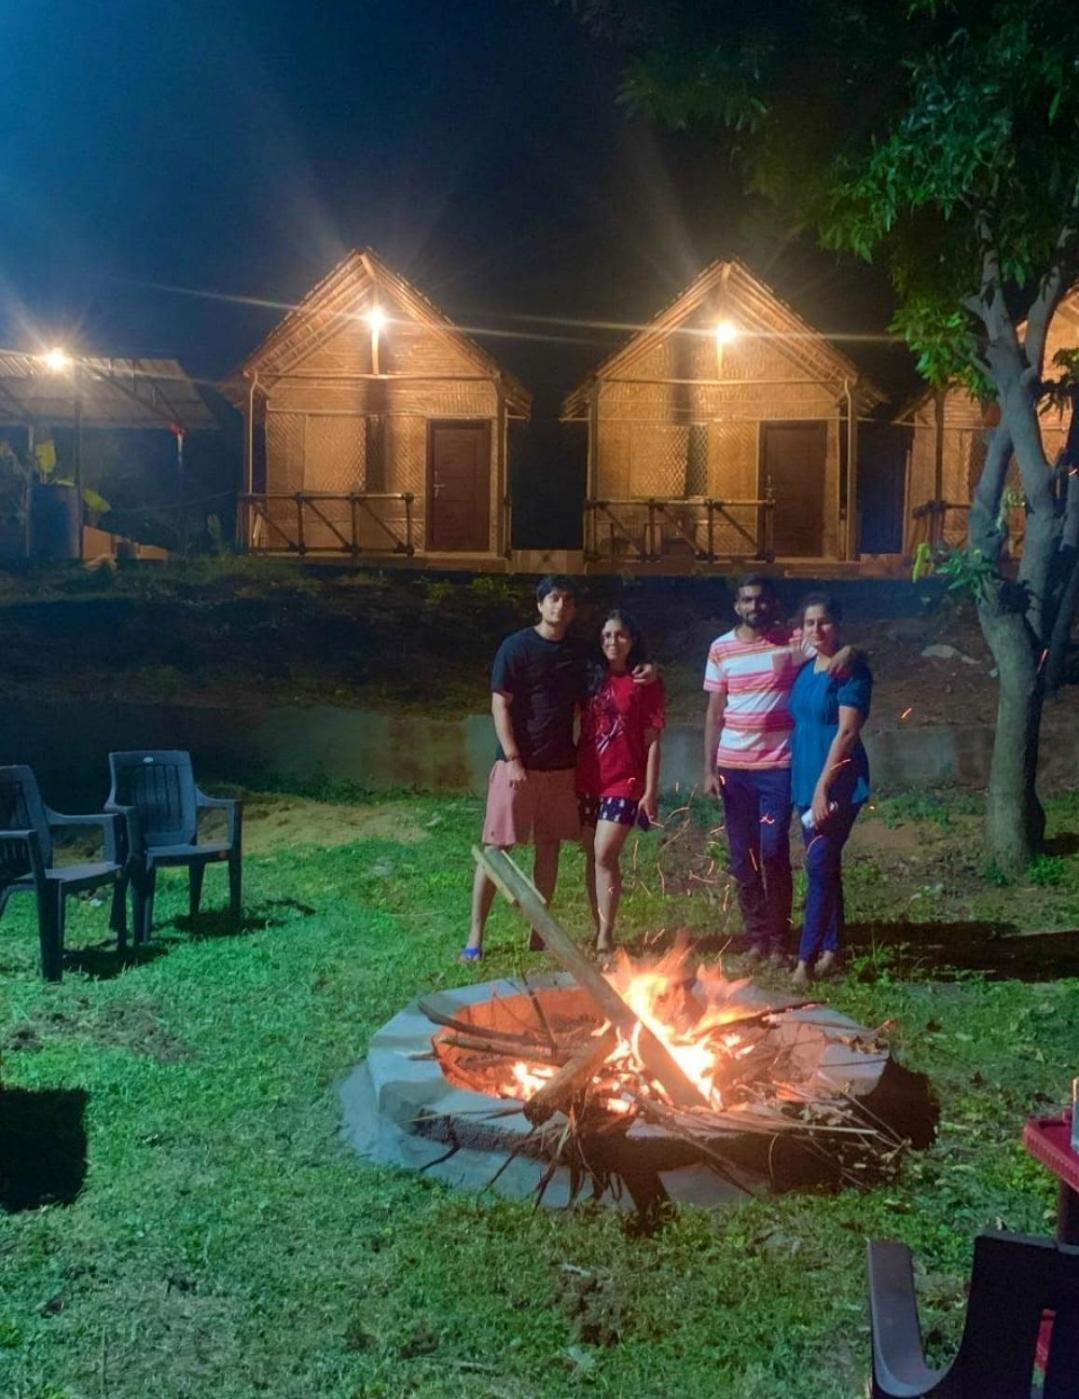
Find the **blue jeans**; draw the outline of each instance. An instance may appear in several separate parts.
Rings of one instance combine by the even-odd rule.
[[[790,925],[792,890],[789,842],[791,803],[789,769],[747,770],[721,767],[718,772],[726,820],[732,874],[735,878],[746,941],[763,954],[785,951]]]
[[[823,952],[838,953],[843,925],[842,851],[862,805],[841,803],[820,831],[808,832],[802,827],[806,850],[804,863],[807,880],[806,900],[799,954],[799,961],[811,963]]]

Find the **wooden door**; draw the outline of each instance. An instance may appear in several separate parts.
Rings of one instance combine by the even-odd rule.
[[[491,471],[490,422],[430,422],[428,432],[428,477],[426,545],[430,551],[465,551],[486,552],[490,550],[490,475]]]
[[[774,497],[772,528],[772,550],[777,557],[822,557],[827,436],[827,424],[823,422],[761,423],[761,489]]]

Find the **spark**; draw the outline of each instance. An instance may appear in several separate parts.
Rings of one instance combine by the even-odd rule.
[[[751,849],[749,852],[752,863],[755,871],[759,870],[757,859],[754,851]]]
[[[913,707],[909,707],[900,714],[899,718],[901,722],[907,719],[913,711]]]
[[[776,817],[766,814],[760,818],[760,824],[771,826],[776,825]]]
[[[1040,671],[1045,664],[1049,654],[1048,648],[1045,648],[1041,654],[1037,670]]]

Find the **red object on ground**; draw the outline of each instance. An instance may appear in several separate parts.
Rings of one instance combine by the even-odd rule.
[[[1055,1175],[1060,1181],[1057,1218],[1057,1242],[1074,1245],[1079,1244],[1079,1155],[1071,1146],[1071,1111],[1066,1111],[1062,1116],[1028,1119],[1023,1129],[1023,1143],[1025,1150]],[[1038,1340],[1036,1356],[1037,1364],[1044,1369],[1047,1360],[1054,1315],[1048,1311],[1044,1316]]]

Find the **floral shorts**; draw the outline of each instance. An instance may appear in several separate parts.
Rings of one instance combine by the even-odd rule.
[[[637,821],[639,807],[639,801],[631,797],[602,797],[595,795],[578,795],[578,806],[581,825],[595,826],[599,820],[630,826]]]

